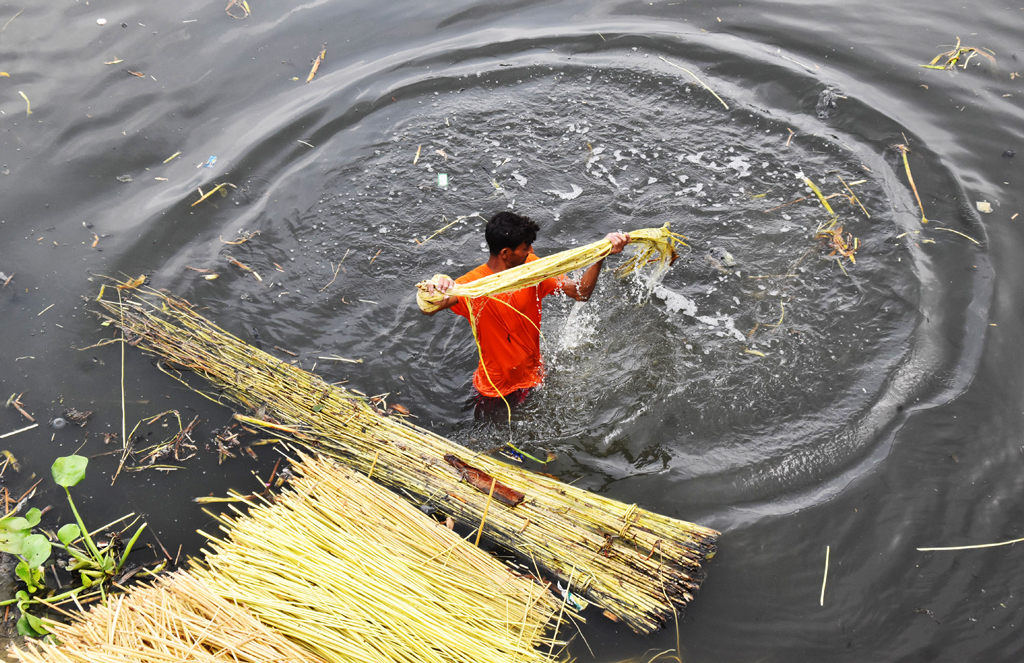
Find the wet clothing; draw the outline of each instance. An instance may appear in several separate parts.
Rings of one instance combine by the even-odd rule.
[[[480,298],[473,300],[462,298],[450,309],[455,313],[469,319],[469,304],[472,303],[481,358],[473,379],[474,387],[482,396],[499,397],[521,389],[529,389],[543,383],[544,368],[540,353],[541,299],[559,290],[565,280],[564,276],[544,280],[538,285],[498,295],[493,298]],[[484,264],[457,279],[455,283],[467,283],[492,274],[492,270]],[[537,259],[536,255],[530,254],[527,263]]]

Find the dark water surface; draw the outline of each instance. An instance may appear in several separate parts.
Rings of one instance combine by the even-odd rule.
[[[19,495],[61,454],[107,452],[100,434],[121,431],[121,357],[117,345],[77,351],[110,336],[87,311],[104,275],[138,275],[206,307],[208,316],[241,337],[298,353],[303,367],[406,406],[427,426],[474,448],[487,449],[509,433],[464,409],[476,356],[467,325],[448,314],[425,318],[415,308],[412,284],[439,271],[456,277],[485,260],[480,215],[510,208],[539,220],[541,255],[594,240],[611,231],[672,224],[693,247],[660,282],[618,281],[605,274],[591,303],[549,300],[543,327],[548,383],[514,418],[514,436],[530,452],[558,454],[546,471],[627,502],[720,529],[723,535],[707,581],[679,627],[685,661],[1015,661],[1024,654],[1020,549],[1014,546],[957,552],[917,552],[918,547],[998,542],[1023,537],[1021,403],[1021,251],[1022,82],[1019,59],[1024,7],[1006,4],[607,2],[419,3],[251,2],[252,17],[234,21],[218,3],[65,2],[0,5],[0,153],[0,271],[13,279],[0,293],[0,397],[16,393],[43,426],[0,441],[21,460],[22,474],[6,471],[2,482]],[[141,512],[169,552],[199,553],[198,528],[213,528],[191,497],[258,487],[251,471],[266,476],[278,456],[258,446],[259,458],[218,459],[205,448],[179,472],[125,474],[110,486],[117,456],[97,456],[78,493],[90,523]],[[200,441],[231,416],[158,372],[151,358],[129,348],[124,375],[128,424],[171,408],[199,418]],[[582,631],[597,661],[640,660],[676,644],[675,629],[641,638],[595,614]],[[827,256],[813,232],[826,215],[816,199],[778,207],[809,194],[803,176],[831,195],[850,183],[864,210],[842,195],[830,199],[845,228],[860,240],[856,265]],[[959,38],[996,54],[951,72],[920,68]],[[67,407],[97,411],[86,429],[44,426]],[[895,144],[903,142],[929,222],[925,227]],[[34,502],[56,506],[50,526],[67,515],[48,477]],[[14,408],[0,409],[0,435],[27,425]],[[722,270],[706,257],[710,249],[728,250],[738,264]],[[309,63],[325,42],[328,57],[308,86]],[[200,194],[223,181],[236,187],[193,207]],[[824,605],[819,604],[826,546],[831,558]],[[262,281],[228,264],[228,255],[257,271]],[[170,434],[158,424],[144,429],[155,442]],[[591,653],[579,638],[572,651],[586,661]],[[363,360],[359,365],[317,358],[329,355]],[[257,230],[247,244],[224,244]],[[217,271],[216,281],[186,267]]]

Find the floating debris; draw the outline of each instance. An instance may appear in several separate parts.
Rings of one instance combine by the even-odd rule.
[[[979,212],[987,214],[994,212],[990,203],[986,201],[977,201],[976,206]]]
[[[546,190],[543,192],[558,196],[561,200],[572,200],[578,197],[582,194],[583,190],[581,187],[575,184],[570,184],[571,192],[564,192],[556,190]]]
[[[73,408],[69,408],[63,412],[65,418],[72,423],[76,424],[80,427],[84,427],[93,414],[93,411],[80,411]]]
[[[714,247],[707,252],[707,257],[711,264],[717,268],[733,268],[736,264],[735,258],[726,249],[719,247]]]
[[[326,52],[326,43],[324,43],[319,54],[313,62],[311,70],[306,80],[306,83],[310,83],[313,79],[317,72],[319,67],[325,58]]]
[[[682,70],[690,75],[697,82],[714,96],[723,106],[726,110],[730,110],[728,104],[711,88],[705,83],[695,74],[688,69],[671,62],[664,57],[660,56],[661,60],[672,66]]]
[[[250,16],[251,12],[247,3],[246,0],[230,0],[225,10],[226,13],[233,18],[238,19],[244,19]]]
[[[918,203],[921,214],[921,224],[927,224],[928,220],[925,215],[923,208],[923,206],[911,173],[907,155],[910,151],[906,144],[897,144],[892,147],[901,154],[907,176]]]
[[[816,114],[819,119],[826,119],[830,117],[832,110],[837,109],[837,100],[847,98],[833,88],[829,87],[820,92],[815,108]]]
[[[831,225],[830,227],[819,229],[816,234],[817,238],[823,240],[826,249],[832,249],[828,256],[833,256],[837,255],[848,258],[854,265],[856,262],[855,253],[860,248],[859,239],[855,238],[848,232],[844,233],[843,227]]]
[[[975,47],[961,46],[961,40],[957,36],[957,42],[954,48],[938,55],[927,65],[919,65],[922,67],[932,69],[947,70],[952,69],[959,64],[962,68],[966,69],[968,62],[976,55],[981,55],[995,64],[996,60],[994,56],[984,50]],[[936,64],[945,57],[946,61],[942,65]]]

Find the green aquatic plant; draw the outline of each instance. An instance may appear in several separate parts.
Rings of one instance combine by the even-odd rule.
[[[44,566],[51,556],[53,545],[43,534],[32,534],[31,529],[39,524],[42,514],[38,508],[30,509],[24,517],[10,516],[0,519],[0,550],[19,556],[20,560],[15,570],[16,576],[25,583],[25,589],[17,591],[13,599],[0,602],[0,607],[17,603],[22,615],[17,624],[18,634],[39,637],[50,634],[42,620],[29,612],[31,605],[53,605],[80,595],[88,589],[97,592],[105,599],[106,593],[105,586],[116,578],[146,525],[141,525],[121,552],[117,551],[113,538],[101,547],[95,542],[78,512],[69,490],[85,478],[88,459],[77,455],[58,458],[50,468],[54,481],[64,489],[76,522],[63,525],[57,532],[57,540],[71,558],[66,569],[81,580],[79,586],[58,595],[40,596],[41,590],[45,589]],[[75,545],[80,542],[84,543],[84,550]]]

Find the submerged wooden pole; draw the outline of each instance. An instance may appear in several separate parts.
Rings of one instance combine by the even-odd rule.
[[[476,468],[525,497],[515,506],[493,505],[488,516],[488,539],[519,554],[530,566],[566,582],[575,571],[575,592],[622,620],[639,633],[655,631],[693,599],[705,575],[702,565],[714,555],[718,532],[604,497],[472,452],[432,432],[393,417],[386,417],[364,398],[246,344],[198,314],[186,300],[150,290],[121,302],[99,299],[106,318],[125,331],[128,342],[163,358],[164,371],[216,402],[233,401],[253,412],[269,428],[299,443],[328,454],[365,473],[374,465],[373,480],[401,489],[463,523],[480,522],[487,498],[444,459],[448,454],[471,459]],[[217,393],[206,393],[183,378],[180,371],[192,371],[212,384]]]

